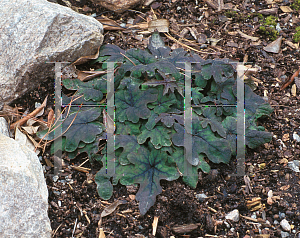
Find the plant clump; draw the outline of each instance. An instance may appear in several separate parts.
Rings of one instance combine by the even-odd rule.
[[[67,89],[76,91],[75,96],[82,96],[79,102],[93,107],[83,107],[77,113],[77,108],[71,107],[71,112],[62,124],[63,137],[61,149],[73,157],[79,153],[86,152],[90,158],[101,162],[103,166],[95,177],[99,196],[104,199],[110,199],[113,192],[113,185],[120,183],[124,185],[140,184],[139,190],[136,195],[136,199],[139,203],[140,213],[144,215],[155,202],[157,195],[161,193],[160,180],[175,180],[182,176],[184,182],[192,188],[196,188],[198,180],[198,168],[207,173],[210,169],[210,163],[229,163],[230,159],[237,155],[236,149],[237,120],[237,72],[231,63],[227,60],[204,60],[194,53],[190,53],[181,48],[171,51],[170,47],[166,47],[158,32],[154,32],[149,41],[148,49],[144,50],[133,48],[125,51],[114,45],[104,45],[100,48],[99,57],[92,63],[98,63],[102,65],[102,70],[106,70],[109,65],[115,67],[114,88],[110,93],[108,89],[111,81],[111,76],[105,75],[87,82],[82,82],[78,79],[66,79],[61,82]],[[272,134],[266,131],[264,127],[257,125],[257,118],[269,116],[273,109],[264,99],[254,93],[246,83],[244,87],[245,145],[250,148],[255,148],[271,140]],[[106,107],[103,103],[103,98],[110,100],[114,94],[115,116],[114,121],[106,112]],[[109,138],[108,128],[114,128],[114,139],[113,144],[107,144],[99,150],[99,142]],[[185,153],[186,141],[189,137],[192,150]],[[63,100],[65,105],[70,102],[70,98],[64,95]],[[185,133],[187,122],[190,126],[190,134]],[[192,113],[188,118],[186,111],[192,109]],[[54,135],[49,135],[44,139],[53,139]],[[42,138],[47,131],[39,134]],[[52,148],[53,153],[60,148]],[[185,95],[191,95],[188,99]],[[185,108],[190,104],[191,108]]]
[[[237,11],[231,10],[229,10],[225,12],[225,16],[229,18],[232,18],[238,21],[243,21],[251,16],[250,15],[250,14],[246,16],[245,14],[241,13],[240,13]]]
[[[293,0],[295,1],[291,4],[291,8],[297,11],[300,9],[300,0]]]
[[[276,40],[279,34],[276,28],[277,23],[276,22],[278,18],[273,16],[269,16],[264,19],[265,20],[260,20],[261,24],[262,24],[259,28],[260,33],[265,35],[271,40]]]
[[[293,37],[294,42],[298,43],[299,41],[300,43],[300,25],[298,28],[297,26],[295,30],[297,31],[296,32]]]

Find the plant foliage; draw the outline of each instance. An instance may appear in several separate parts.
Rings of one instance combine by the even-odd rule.
[[[180,48],[171,52],[170,48],[165,46],[158,33],[154,32],[147,50],[131,49],[125,51],[114,45],[105,45],[100,48],[100,57],[93,62],[102,64],[102,68],[107,69],[106,63],[118,61],[114,66],[118,68],[114,76],[115,102],[115,159],[107,162],[106,147],[100,152],[96,148],[100,137],[105,138],[105,130],[101,125],[103,119],[100,108],[89,109],[78,113],[72,112],[62,125],[63,131],[71,124],[70,128],[64,135],[65,140],[63,150],[70,152],[87,152],[89,156],[95,158],[103,163],[102,169],[96,174],[95,179],[99,195],[104,199],[109,199],[113,191],[113,186],[119,182],[124,185],[140,184],[136,198],[139,202],[140,213],[144,215],[155,202],[156,196],[162,191],[160,180],[174,180],[183,175],[183,181],[193,188],[197,186],[199,168],[208,173],[210,169],[209,163],[228,163],[232,156],[236,156],[236,122],[237,112],[236,107],[227,105],[236,105],[237,101],[236,70],[227,60],[204,60],[194,53],[189,53]],[[246,145],[250,148],[255,148],[271,140],[272,134],[265,131],[263,127],[257,125],[257,119],[264,116],[268,116],[274,110],[262,98],[254,93],[249,86],[245,84],[245,114],[246,122],[245,127]],[[70,90],[77,90],[76,95],[82,95],[85,102],[99,102],[107,93],[107,86],[106,75],[84,83],[77,80],[68,79],[63,81],[63,85]],[[192,62],[191,101],[193,106],[192,121],[192,157],[186,159],[184,154],[185,110],[184,97],[185,93],[185,62]],[[76,120],[72,121],[77,114]]]

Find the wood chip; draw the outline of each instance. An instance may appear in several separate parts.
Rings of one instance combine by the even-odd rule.
[[[169,21],[166,19],[155,19],[157,20],[153,20],[148,23],[148,31],[153,32],[156,30],[159,32],[169,32]]]
[[[252,192],[251,184],[249,176],[245,175],[244,177],[245,185],[246,183],[246,188],[251,194]]]
[[[158,219],[159,217],[155,216],[152,224],[153,229],[152,234],[154,237],[156,234],[157,229]]]
[[[259,37],[253,37],[248,35],[244,33],[239,30],[236,31],[243,37],[250,40],[255,41],[259,40]]]
[[[269,9],[264,9],[257,12],[264,15],[273,15],[277,14],[278,10],[278,8],[271,8]]]
[[[296,84],[293,84],[292,87],[291,92],[292,96],[297,96],[296,90],[297,92],[297,88]]]
[[[218,5],[215,1],[211,0],[205,0],[205,1],[207,4],[208,5],[214,9],[215,10],[219,9],[218,8]]]
[[[295,77],[295,83],[298,89],[300,90],[300,78],[299,77]]]
[[[104,228],[100,228],[99,238],[105,238],[105,235],[103,229]]]
[[[125,29],[118,24],[118,23],[113,20],[103,16],[96,19],[97,20],[103,25],[103,29],[106,30],[121,30]]]
[[[279,189],[285,191],[289,189],[290,187],[290,185],[287,185],[283,186]]]
[[[282,136],[282,141],[284,141],[284,142],[289,140],[289,133],[287,133]]]
[[[124,200],[118,200],[114,202],[103,210],[101,214],[101,218],[102,218],[109,215],[115,211],[117,207],[121,204],[125,204],[127,202]]]
[[[187,224],[189,225],[184,225],[176,226],[172,228],[173,232],[177,233],[178,234],[187,233],[192,231],[198,228],[198,225],[196,224]]]
[[[195,27],[188,27],[188,29],[193,37],[194,37],[195,40],[199,39],[198,38],[199,33],[197,31]]]
[[[55,167],[54,166],[48,158],[44,158],[45,162],[46,162],[47,166],[51,167]]]
[[[299,43],[297,44],[295,44],[290,41],[287,41],[286,39],[285,43],[290,47],[294,49],[298,49],[299,47]]]
[[[288,6],[280,6],[280,9],[285,13],[290,13],[294,11]]]

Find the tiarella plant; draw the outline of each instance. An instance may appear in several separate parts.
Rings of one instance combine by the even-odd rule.
[[[227,106],[237,104],[237,74],[233,66],[227,60],[203,60],[196,54],[187,52],[183,49],[177,49],[173,51],[165,45],[156,31],[150,38],[148,50],[130,49],[125,51],[114,45],[105,45],[101,47],[99,57],[91,63],[100,63],[105,71],[109,62],[115,62],[114,86],[115,116],[115,158],[113,162],[113,166],[107,167],[106,147],[99,152],[99,139],[105,139],[106,135],[102,111],[105,105],[101,103],[107,94],[107,75],[83,83],[78,79],[65,79],[62,84],[69,90],[77,90],[75,96],[83,95],[80,103],[93,105],[93,108],[83,108],[78,112],[72,111],[62,124],[63,138],[62,149],[72,157],[79,153],[86,152],[91,159],[95,159],[102,162],[103,167],[95,176],[98,192],[101,198],[108,199],[112,196],[113,186],[119,182],[124,185],[140,184],[136,197],[139,202],[140,213],[144,215],[155,202],[156,196],[162,191],[160,180],[175,180],[182,176],[184,182],[193,188],[197,187],[198,175],[198,168],[208,173],[210,170],[209,161],[216,163],[228,163],[232,156],[236,156],[237,108]],[[271,140],[272,134],[268,132],[261,126],[257,126],[257,119],[264,116],[268,116],[273,110],[270,105],[252,91],[246,83],[244,87],[245,103],[245,143],[250,148],[255,148]],[[192,156],[185,161],[184,150],[185,116],[184,96],[186,92],[185,85],[186,76],[185,66],[187,62],[191,62],[191,74],[192,134]],[[59,149],[52,146],[52,153]],[[50,134],[47,138],[52,139]]]

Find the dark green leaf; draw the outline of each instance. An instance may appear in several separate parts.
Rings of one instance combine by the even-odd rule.
[[[63,84],[67,89],[72,90],[78,90],[76,95],[80,95],[83,94],[86,101],[90,100],[97,101],[101,101],[103,97],[103,92],[106,93],[107,89],[107,81],[102,78],[98,78],[87,82],[83,82],[78,79],[66,79],[62,81]]]
[[[76,150],[80,142],[81,141],[85,143],[91,143],[95,141],[97,135],[100,135],[103,131],[103,125],[95,120],[101,116],[101,109],[96,108],[92,108],[87,110],[76,113],[70,114],[63,122],[61,126],[55,130],[61,130],[63,134],[66,138],[65,151],[72,152]],[[38,136],[43,137],[48,130],[46,130],[39,133]],[[44,139],[54,138],[54,132]]]
[[[204,153],[209,159],[211,161],[215,163],[228,163],[231,157],[231,152],[228,141],[224,139],[216,137],[210,128],[202,128],[201,123],[198,119],[193,119],[192,126],[192,147],[193,149],[192,154],[192,158],[189,158],[189,162],[193,165],[198,165],[199,161],[199,154]],[[175,124],[174,127],[177,133],[172,136],[172,140],[175,146],[184,146],[184,129],[180,124]]]
[[[170,90],[173,94],[175,89],[183,96],[183,86],[178,83],[175,78],[170,75],[167,75],[162,72],[158,70],[159,74],[163,77],[163,80],[151,80],[144,83],[144,85],[157,86],[162,85],[164,86],[163,95],[167,94],[169,91]]]
[[[135,165],[134,169],[130,171],[129,182],[136,183],[140,184],[139,190],[136,195],[136,200],[139,201],[139,207],[141,215],[144,215],[155,202],[156,196],[162,192],[162,189],[160,185],[160,180],[164,179],[170,181],[177,179],[179,175],[175,166],[175,165],[168,163],[167,154],[158,150],[153,150],[149,151],[142,147],[138,149],[138,153],[134,152],[128,155],[128,159]]]
[[[154,112],[157,114],[168,112],[170,110],[170,106],[177,103],[177,101],[175,97],[172,93],[168,95],[163,94],[163,91],[161,87],[157,88],[162,90],[158,90],[158,97],[156,101],[148,105],[149,108],[154,109]]]
[[[177,121],[179,124],[184,125],[184,120],[183,115],[172,114],[168,113],[162,113],[156,118],[155,119],[155,123],[159,122],[160,120],[165,126],[169,127],[173,126],[173,124]]]
[[[193,104],[197,104],[196,105],[201,103],[201,99],[205,96],[200,92],[204,89],[197,87],[196,88],[192,88],[192,98]]]
[[[147,139],[148,138],[150,138],[150,142],[153,144],[156,149],[160,149],[163,146],[170,146],[171,144],[171,140],[169,134],[169,130],[166,128],[162,126],[157,126],[150,130],[150,131],[145,128],[142,132],[137,138],[139,144],[143,144]]]
[[[183,180],[186,184],[192,188],[196,188],[198,181],[198,177],[197,166],[193,166],[185,160],[184,156],[184,152],[183,148],[179,147],[176,147],[176,150],[172,153],[172,157],[177,165],[179,170],[182,174],[183,176]]]
[[[129,162],[127,158],[127,155],[132,152],[134,152],[138,150],[140,146],[137,140],[136,136],[130,135],[116,135],[115,140],[115,150],[122,147],[123,149],[122,153],[119,156],[119,161],[121,165],[125,165],[130,163]]]
[[[116,92],[115,96],[116,104],[116,117],[118,121],[123,122],[126,120],[128,120],[134,123],[138,122],[140,118],[147,119],[151,114],[150,110],[146,107],[148,103],[156,101],[157,97],[157,91],[155,90],[149,89],[145,91],[141,91],[137,85],[129,87],[127,91],[120,91]]]
[[[157,61],[157,59],[151,54],[144,50],[133,48],[126,51],[126,55],[130,61],[129,62],[134,65],[140,65],[140,64],[144,65],[148,65]]]
[[[120,122],[116,122],[116,134],[125,135],[136,135],[140,134],[140,123],[132,123],[128,121],[126,121],[122,123]]]
[[[98,59],[103,56],[109,56],[109,58],[105,61],[110,62],[123,62],[124,54],[125,56],[125,51],[118,47],[118,46],[110,44],[106,44],[101,46]]]

